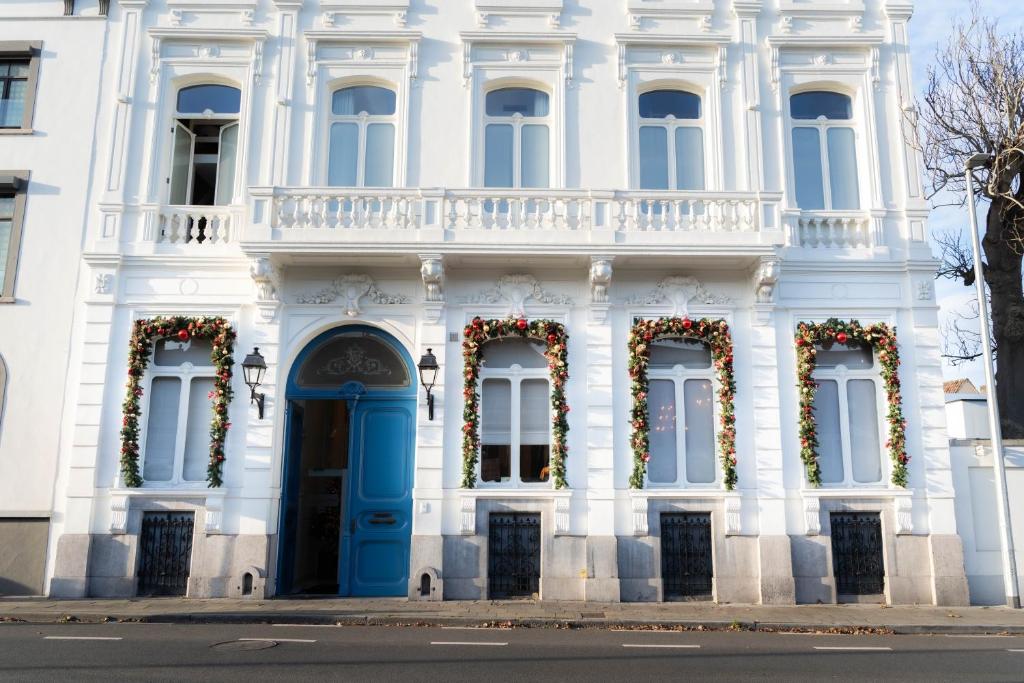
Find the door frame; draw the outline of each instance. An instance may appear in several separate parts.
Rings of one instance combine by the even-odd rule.
[[[290,484],[296,475],[297,458],[301,457],[301,435],[292,435],[297,423],[292,417],[296,401],[343,400],[349,402],[350,440],[353,434],[351,427],[356,414],[355,405],[360,402],[393,401],[409,401],[414,415],[411,426],[412,454],[415,458],[415,448],[417,401],[419,388],[417,368],[407,347],[392,334],[378,327],[365,324],[340,324],[324,331],[305,343],[290,365],[285,392],[285,414],[282,450],[281,498],[278,517],[278,538],[276,575],[278,582],[276,594],[285,595],[284,579],[291,581],[293,570],[286,567],[286,555],[293,556],[296,530],[289,528],[285,520],[290,496],[299,494],[291,491]],[[306,359],[325,342],[339,333],[361,332],[377,337],[399,354],[407,369],[410,379],[409,387],[394,389],[369,389],[360,382],[347,382],[337,387],[313,389],[299,386],[297,382],[298,373]],[[344,483],[345,507],[342,511],[341,536],[339,540],[339,565],[338,569],[339,595],[348,595],[351,589],[350,570],[343,569],[342,562],[350,558],[351,535],[346,532],[352,499],[351,491],[352,479],[349,475]],[[410,473],[410,495],[414,478]],[[415,472],[415,462],[410,462],[410,467]]]

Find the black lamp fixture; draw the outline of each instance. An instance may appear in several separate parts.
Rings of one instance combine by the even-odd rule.
[[[251,391],[251,403],[257,404],[259,419],[264,419],[265,394],[261,393],[257,393],[256,389],[261,385],[264,374],[267,368],[265,360],[260,352],[258,347],[254,347],[253,352],[247,355],[242,364],[245,382]]]
[[[420,379],[422,386],[426,389],[428,412],[428,419],[432,421],[434,418],[434,400],[432,394],[432,390],[435,384],[439,366],[436,358],[432,352],[432,348],[428,348],[426,352],[421,358],[418,365]]]

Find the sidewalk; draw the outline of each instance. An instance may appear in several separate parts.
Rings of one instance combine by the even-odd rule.
[[[159,623],[274,623],[372,625],[380,624],[409,625],[507,626],[558,627],[783,630],[848,632],[881,631],[907,634],[936,633],[949,634],[1024,633],[1024,610],[1011,610],[1001,607],[971,607],[945,608],[928,606],[828,605],[771,606],[700,603],[614,603],[506,601],[411,602],[404,599],[282,599],[272,600],[167,598],[116,600],[53,600],[41,599],[0,599],[0,621],[38,623],[128,621]]]

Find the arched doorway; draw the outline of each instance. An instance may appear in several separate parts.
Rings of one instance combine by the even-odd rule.
[[[279,552],[279,594],[334,594],[346,596],[407,596],[411,529],[413,462],[417,387],[415,367],[407,351],[391,335],[370,326],[350,325],[332,329],[310,342],[294,361],[287,382],[286,435]]]

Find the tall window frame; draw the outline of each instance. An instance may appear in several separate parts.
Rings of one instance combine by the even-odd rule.
[[[552,95],[546,89],[535,84],[512,85],[499,83],[483,92],[483,186],[489,188],[518,189],[550,189],[552,176],[552,142],[553,134]],[[497,144],[496,140],[492,141],[491,135],[503,127],[510,127],[512,131],[511,180],[510,184],[495,184],[488,180],[489,174],[489,160],[493,144]],[[535,128],[544,130],[545,162],[542,166],[545,175],[544,182],[533,182],[527,183],[524,179],[525,172],[524,157],[524,137],[526,130]],[[544,114],[527,114],[516,112],[510,115],[495,114],[491,110],[492,97],[496,102],[500,93],[513,93],[516,92],[527,92],[544,95]]]
[[[551,394],[550,371],[546,363],[537,367],[525,368],[518,364],[513,364],[507,368],[487,367],[486,360],[481,366],[476,389],[480,395],[480,434],[481,452],[476,468],[477,481],[482,488],[547,490],[553,487],[553,478],[549,473],[546,480],[535,482],[523,481],[521,475],[521,449],[523,438],[522,421],[522,385],[527,382],[543,382],[546,388],[543,415],[548,448],[548,467],[550,467],[550,449],[554,440],[551,421]],[[487,445],[506,445],[494,442],[488,443],[496,435],[490,432],[485,410],[489,382],[508,382],[510,386],[509,399],[510,414],[508,439],[510,451],[508,481],[488,481],[484,479],[483,450]],[[486,342],[492,344],[505,342],[505,337]],[[510,336],[512,342],[529,341]]]
[[[639,189],[700,192],[706,190],[708,180],[706,106],[704,95],[692,89],[676,84],[655,83],[642,86],[637,89],[633,104],[636,122],[633,133],[636,144],[634,145],[637,169],[637,185]],[[647,187],[644,178],[644,129],[664,129],[665,135],[666,187]],[[661,92],[672,92],[681,93],[697,99],[698,117],[678,117],[672,113],[662,117],[645,117],[641,101],[646,96]],[[678,138],[680,131],[691,130],[699,130],[700,154],[700,182],[694,187],[680,187],[678,156],[679,144]]]
[[[327,99],[326,144],[322,172],[327,184],[331,186],[369,188],[392,188],[398,185],[399,153],[401,148],[399,107],[401,94],[393,83],[374,80],[345,80],[330,87]],[[331,179],[332,157],[334,153],[334,131],[336,125],[355,125],[357,130],[357,139],[356,177],[354,185],[334,184]],[[391,167],[390,180],[386,183],[367,184],[367,147],[370,127],[391,125]],[[384,114],[361,111],[350,114],[339,114],[335,112],[334,101],[337,94],[344,91],[369,88],[389,91],[393,99],[390,113]]]
[[[239,179],[244,177],[244,140],[242,132],[242,115],[246,102],[245,93],[238,83],[213,75],[191,77],[173,84],[170,100],[170,134],[165,197],[167,205],[182,206],[228,206],[235,202],[238,192]],[[183,107],[183,93],[205,87],[234,90],[237,95],[237,105],[232,101],[221,111],[208,108],[198,111],[185,111],[189,106]],[[197,195],[197,165],[216,165],[211,201]],[[201,136],[194,126],[217,129],[215,135]],[[208,146],[216,144],[216,151],[199,150],[200,145]],[[230,155],[230,164],[225,156],[226,149]]]
[[[15,290],[27,199],[27,192],[29,185],[29,171],[0,171],[0,303],[15,303]]]
[[[17,87],[22,93],[20,117],[9,119],[0,111],[0,134],[31,134],[34,115],[42,46],[42,41],[0,41],[0,110],[5,109],[3,101],[8,98],[15,83],[19,83]],[[13,74],[2,66],[15,64],[22,65],[17,74]]]
[[[652,411],[653,403],[652,396],[655,392],[655,382],[669,382],[673,383],[674,407],[673,418],[675,425],[684,425],[683,429],[673,428],[675,433],[675,464],[676,478],[672,481],[655,481],[651,475],[657,466],[653,464],[657,455],[654,451],[659,416],[648,414],[648,421],[652,438],[650,455],[651,460],[648,464],[646,478],[646,489],[719,489],[722,483],[722,474],[717,451],[717,439],[719,430],[720,408],[718,397],[719,384],[709,348],[702,342],[698,342],[708,351],[708,367],[689,368],[679,363],[670,368],[658,368],[648,365],[648,412]],[[704,400],[710,401],[711,415],[710,455],[714,474],[712,481],[690,481],[687,459],[687,434],[690,427],[687,423],[687,402],[686,397],[687,383],[706,382],[710,390]],[[666,337],[657,341],[678,341],[678,338]]]
[[[833,365],[815,365],[813,380],[819,385],[814,402],[815,420],[819,437],[818,462],[822,469],[822,487],[827,488],[875,488],[885,486],[888,479],[888,465],[884,447],[887,424],[883,412],[886,401],[876,355],[872,349],[861,349],[862,353],[870,354],[872,365],[864,367],[853,367],[840,363]],[[878,477],[859,482],[855,474],[854,451],[856,447],[853,443],[855,432],[851,424],[852,420],[850,406],[850,384],[869,382],[874,403],[874,410],[871,414],[875,423],[874,437],[877,457],[871,459],[871,463],[878,462]],[[825,481],[828,455],[824,449],[828,446],[822,440],[823,428],[822,383],[834,382],[836,387],[840,453],[843,475],[842,480]],[[860,429],[856,429],[858,439],[872,436]],[[816,347],[819,360],[823,351],[822,347]]]
[[[203,365],[186,360],[176,365],[157,364],[158,345],[166,343],[181,344],[175,340],[165,339],[154,343],[153,356],[146,371],[141,410],[145,419],[140,421],[140,469],[145,487],[158,488],[207,488],[207,464],[211,440],[209,434],[212,400],[200,390],[196,393],[193,386],[205,388],[196,383],[209,381],[211,389],[217,372],[208,353],[201,354]],[[177,403],[174,424],[172,456],[170,462],[170,476],[166,478],[152,478],[147,475],[147,463],[153,467],[152,453],[156,446],[150,439],[157,433],[150,431],[156,429],[154,411],[158,409],[153,399],[166,397],[156,395],[155,384],[161,381],[171,382],[178,381]],[[192,463],[199,463],[193,476],[186,476],[186,449],[190,446],[189,437],[198,434],[200,441],[191,444],[202,455]],[[209,341],[193,339],[186,343],[194,344],[198,341]],[[167,410],[167,404],[158,407]],[[190,425],[192,419],[199,423]],[[202,405],[193,405],[196,400]]]

